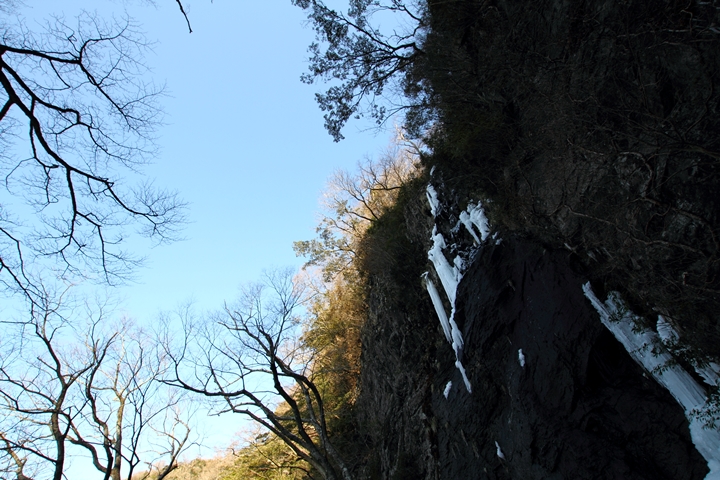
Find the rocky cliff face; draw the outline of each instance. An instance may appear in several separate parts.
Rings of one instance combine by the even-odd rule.
[[[440,125],[428,140],[433,152],[423,163],[435,171],[442,212],[408,201],[401,233],[407,240],[405,263],[415,264],[401,275],[370,271],[369,317],[363,336],[361,391],[355,407],[369,450],[364,471],[370,478],[661,479],[701,479],[709,473],[706,461],[695,449],[683,409],[615,340],[583,293],[582,285],[590,279],[603,288],[620,290],[635,309],[649,318],[662,311],[706,360],[719,354],[720,254],[717,186],[720,178],[718,123],[720,116],[720,4],[716,1],[610,2],[606,0],[520,2],[463,0],[454,2],[429,2],[430,29],[416,73],[437,108]],[[435,285],[440,284],[427,259],[433,226],[444,235],[449,269],[458,253],[468,265],[456,292],[443,299],[445,312],[451,312],[465,341],[460,357],[473,391],[468,392],[420,276],[426,264]],[[460,225],[459,211],[472,199],[488,199],[488,215],[502,227],[502,243],[486,242],[480,249]]]
[[[672,397],[637,365],[599,320],[596,313],[581,291],[582,277],[574,271],[571,257],[566,251],[549,251],[538,245],[516,238],[506,238],[498,245],[488,245],[480,250],[459,286],[455,317],[465,338],[463,361],[472,385],[472,393],[467,392],[455,364],[455,355],[443,336],[435,313],[426,301],[424,314],[416,317],[401,305],[385,303],[368,325],[364,339],[364,375],[358,407],[364,424],[373,426],[368,474],[375,478],[599,479],[701,479],[709,471],[705,461],[694,449],[682,409]]]
[[[636,311],[649,315],[657,308],[671,317],[694,347],[711,356],[720,357],[720,197],[716,194],[720,176],[720,27],[720,1],[622,1],[592,0],[492,1],[460,0],[452,2],[430,2],[432,29],[427,43],[430,78],[443,126],[435,141],[432,162],[457,191],[471,192],[467,199],[493,199],[487,208],[497,224],[558,249],[567,244],[594,275],[623,293]]]

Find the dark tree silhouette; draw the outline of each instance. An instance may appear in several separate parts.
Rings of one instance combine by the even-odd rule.
[[[405,75],[417,57],[424,54],[421,46],[425,30],[425,1],[379,0],[352,0],[346,14],[332,9],[319,0],[293,0],[293,4],[306,11],[309,20],[315,30],[317,41],[309,46],[310,62],[309,72],[301,77],[303,81],[310,84],[319,79],[328,82],[340,82],[329,87],[326,92],[316,94],[317,103],[325,113],[325,126],[336,142],[344,138],[340,131],[350,118],[368,114],[380,125],[396,112],[412,107],[404,102],[396,103],[409,85],[404,85]],[[397,27],[384,31],[379,28],[380,19]]]
[[[145,68],[141,62],[147,44],[130,20],[107,22],[88,14],[83,14],[72,22],[57,18],[47,24],[43,33],[35,33],[22,25],[2,24],[0,34],[0,175],[3,181],[0,197],[0,281],[7,290],[21,292],[33,303],[43,298],[41,283],[50,277],[71,280],[94,276],[111,283],[122,281],[138,261],[122,249],[129,224],[138,225],[141,232],[160,241],[172,238],[183,219],[183,206],[174,193],[156,189],[149,183],[133,184],[123,181],[123,174],[132,174],[154,154],[154,129],[162,119],[156,102],[163,90],[144,79]]]
[[[193,31],[187,14],[181,1],[182,0],[175,0],[178,5],[182,15],[183,15],[186,21],[189,32],[190,33],[194,32]]]
[[[236,306],[226,308],[224,313],[201,323],[184,315],[184,335],[179,344],[166,340],[165,354],[173,360],[175,367],[173,376],[165,378],[167,383],[216,401],[217,413],[231,412],[244,415],[276,435],[300,458],[310,464],[321,477],[330,480],[351,480],[351,474],[329,437],[323,400],[313,378],[311,353],[298,342],[298,311],[303,305],[306,295],[304,287],[293,281],[292,271],[285,270],[268,274],[265,283],[247,287]]]

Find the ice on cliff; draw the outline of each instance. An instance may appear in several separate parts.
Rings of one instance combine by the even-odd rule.
[[[464,344],[463,338],[459,328],[454,318],[457,287],[462,277],[466,264],[465,259],[459,255],[454,258],[452,264],[447,260],[443,251],[447,246],[445,239],[435,225],[432,232],[432,245],[427,255],[433,266],[451,306],[451,313],[448,317],[438,290],[426,271],[423,275],[423,280],[439,319],[446,339],[451,344],[456,357],[455,365],[461,374],[467,391],[471,392],[471,385],[462,362],[462,355]],[[457,229],[462,224],[469,232],[477,245],[486,240],[490,234],[489,224],[480,203],[475,204],[471,203],[460,215]],[[429,183],[426,192],[432,215],[437,218],[440,208],[437,190]]]
[[[701,417],[708,407],[708,398],[703,388],[680,366],[675,362],[672,356],[663,345],[677,335],[674,330],[670,330],[661,322],[659,334],[649,330],[637,331],[636,316],[626,309],[616,292],[611,292],[604,303],[597,299],[589,283],[583,285],[584,293],[598,313],[602,322],[613,334],[633,358],[663,386],[667,389],[683,408],[690,425],[691,438],[698,451],[707,460],[710,471],[705,480],[720,480],[720,433],[717,429],[705,428]]]

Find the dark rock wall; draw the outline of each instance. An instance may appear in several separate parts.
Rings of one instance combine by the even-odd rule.
[[[383,295],[379,284],[371,295],[371,318],[364,333],[362,390],[357,404],[361,426],[366,426],[369,454],[363,474],[370,478],[447,479],[702,479],[708,471],[705,462],[692,445],[683,411],[664,389],[648,377],[600,322],[581,290],[582,279],[572,270],[568,252],[548,250],[529,242],[508,237],[498,245],[484,246],[459,285],[456,318],[465,338],[463,361],[474,390],[469,395],[454,364],[454,354],[444,338],[430,302],[422,302],[419,316]],[[454,383],[447,399],[442,394],[449,379]],[[518,348],[523,350],[526,361],[524,369],[518,361]],[[500,447],[506,459],[498,458],[495,441]]]
[[[582,271],[602,288],[621,290],[634,309],[647,315],[659,309],[678,325],[682,337],[703,354],[720,356],[720,205],[717,193],[720,175],[720,0],[701,1],[587,0],[571,1],[445,0],[429,2],[430,29],[416,73],[419,85],[427,85],[442,126],[435,131],[425,165],[436,168],[432,179],[441,197],[442,213],[435,219],[453,254],[468,251],[469,236],[455,228],[458,214],[470,200],[484,200],[490,220],[504,232],[504,242],[482,248],[459,286],[456,318],[465,336],[464,363],[474,391],[468,394],[418,274],[401,280],[370,274],[369,315],[363,336],[361,390],[355,407],[368,452],[363,473],[370,478],[421,479],[507,478],[524,479],[701,479],[708,467],[692,445],[683,411],[665,390],[645,375],[602,324],[581,291]],[[432,219],[415,211],[405,224],[408,243],[427,251]],[[447,400],[442,393],[449,379],[454,384]],[[518,349],[524,349],[525,368],[518,362]],[[495,441],[506,459],[497,458]]]
[[[432,161],[454,189],[470,193],[467,198],[493,199],[487,208],[495,223],[558,248],[568,245],[609,289],[620,290],[638,313],[647,314],[658,308],[675,320],[686,340],[705,354],[720,358],[720,198],[717,194],[720,173],[720,0],[660,0],[656,1],[560,0],[437,1],[429,1],[433,28],[426,45],[429,76],[443,127]]]

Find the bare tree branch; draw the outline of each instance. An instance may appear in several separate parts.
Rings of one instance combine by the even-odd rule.
[[[322,478],[350,480],[349,470],[330,440],[326,422],[323,399],[312,378],[311,357],[298,343],[297,310],[303,307],[307,299],[304,287],[293,281],[292,272],[287,270],[268,274],[265,283],[247,287],[237,304],[205,323],[190,319],[184,319],[185,332],[180,344],[166,343],[165,352],[174,362],[173,374],[165,379],[167,383],[216,401],[218,412],[230,412],[244,415],[271,432],[284,442],[298,457],[309,463]]]
[[[326,212],[321,218],[319,225],[316,229],[319,237],[313,240],[293,242],[296,255],[308,257],[305,266],[321,266],[325,281],[329,281],[346,270],[357,253],[358,243],[373,221],[378,220],[395,202],[400,188],[419,173],[418,167],[419,163],[418,144],[408,144],[400,131],[396,140],[377,160],[368,158],[358,164],[357,173],[353,174],[346,171],[337,171],[331,176],[324,194],[324,205]]]
[[[186,13],[181,0],[175,0],[178,5],[180,10],[186,21],[188,27],[189,33],[192,33],[193,31],[191,27],[189,19],[187,13]]]
[[[12,341],[2,345],[0,355],[0,449],[9,455],[0,456],[0,471],[16,471],[18,476],[31,477],[30,470],[41,476],[61,480],[65,477],[69,459],[81,453],[102,477],[110,480],[131,479],[138,466],[151,471],[163,460],[165,476],[176,466],[180,455],[192,445],[190,422],[192,410],[185,407],[179,391],[170,391],[159,379],[170,365],[150,336],[128,322],[111,323],[102,304],[86,313],[87,317],[67,315],[73,311],[82,311],[80,305],[47,300],[42,311],[37,308],[33,317],[24,322],[3,323],[4,331]]]
[[[146,69],[140,62],[148,45],[128,18],[122,23],[108,23],[84,13],[73,26],[60,17],[49,24],[43,34],[37,34],[20,25],[14,32],[6,27],[0,39],[0,139],[15,145],[0,156],[0,171],[9,200],[0,205],[0,281],[7,289],[21,293],[31,301],[40,301],[39,272],[50,270],[70,280],[99,274],[108,283],[123,281],[138,261],[121,249],[129,224],[138,224],[141,233],[162,241],[172,239],[184,218],[184,207],[175,194],[156,189],[150,184],[135,186],[115,180],[123,169],[132,173],[154,155],[154,129],[161,121],[157,101],[163,90],[142,79]]]

